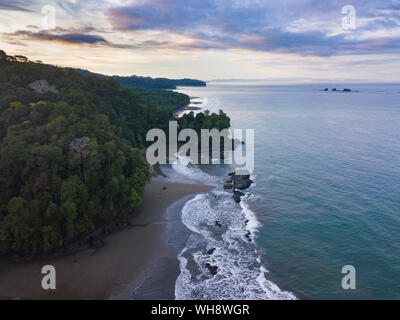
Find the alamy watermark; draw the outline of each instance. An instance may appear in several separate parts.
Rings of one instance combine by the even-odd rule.
[[[42,284],[42,289],[47,290],[55,290],[56,288],[56,270],[54,266],[50,265],[46,265],[42,267],[41,273],[46,275],[42,278],[41,286]]]
[[[52,5],[44,5],[41,11],[42,16],[41,23],[41,29],[44,30],[54,30],[56,27],[56,8]]]
[[[178,133],[178,128],[177,121],[169,121],[168,144],[166,133],[161,129],[151,129],[146,136],[146,141],[154,143],[148,147],[146,154],[146,159],[150,165],[159,164],[175,164],[178,160],[178,152],[185,155],[189,154],[189,159],[191,164],[221,164],[221,153],[223,153],[224,164],[234,164],[241,167],[235,169],[238,175],[245,174],[251,174],[254,170],[254,129],[245,129],[245,143],[237,143],[237,147],[232,147],[235,141],[243,141],[243,129],[237,129],[232,130],[226,129],[220,131],[216,129],[201,129],[200,140],[197,132],[192,129],[183,129]],[[178,151],[178,141],[182,144]]]
[[[343,278],[341,284],[343,289],[346,290],[352,289],[352,290],[356,289],[356,270],[354,266],[350,265],[344,265],[341,272],[342,274],[346,274]]]
[[[342,7],[341,12],[343,16],[342,19],[342,28],[345,30],[352,30],[356,29],[356,10],[354,6],[350,5],[346,5]]]

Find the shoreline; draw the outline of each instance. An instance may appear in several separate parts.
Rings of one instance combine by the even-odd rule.
[[[200,112],[200,110],[202,110],[206,103],[205,104],[205,99],[201,97],[195,97],[189,96],[190,100],[190,102],[186,105],[181,107],[174,111],[174,115],[178,118],[183,116],[185,114],[192,112]],[[180,93],[184,93],[181,90],[177,89],[176,92]],[[203,101],[198,101],[192,102],[197,99],[201,99]]]
[[[154,176],[146,188],[139,214],[133,217],[131,221],[133,227],[108,236],[105,240],[106,244],[102,249],[88,249],[78,252],[54,258],[15,262],[9,260],[5,258],[0,258],[0,299],[130,299],[132,290],[144,282],[151,272],[153,263],[171,253],[167,239],[167,209],[183,198],[212,190],[212,186],[197,184],[191,184],[175,182],[169,179]],[[40,269],[45,265],[53,265],[56,269],[57,285],[56,290],[45,291],[41,287],[42,274]]]

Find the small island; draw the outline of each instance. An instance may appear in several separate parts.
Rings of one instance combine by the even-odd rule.
[[[344,88],[343,90],[339,90],[336,88],[332,88],[331,91],[336,92],[356,92],[348,88]],[[322,91],[328,92],[329,90],[329,88],[326,88],[322,89]]]

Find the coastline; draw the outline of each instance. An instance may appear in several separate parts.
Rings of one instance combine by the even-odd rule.
[[[181,199],[187,196],[209,191],[214,187],[208,185],[180,183],[161,177],[153,177],[151,181],[147,186],[140,209],[140,213],[131,220],[133,227],[129,229],[120,231],[107,237],[105,246],[99,250],[89,249],[57,258],[36,260],[27,262],[13,262],[1,257],[0,264],[0,299],[121,299],[130,299],[131,291],[143,282],[152,270],[152,265],[159,259],[167,255],[170,251],[166,235],[167,231],[167,209]],[[40,269],[47,264],[52,265],[56,268],[57,284],[56,290],[45,291],[41,287],[42,274]]]
[[[192,112],[198,112],[203,109],[206,103],[206,101],[204,98],[195,96],[190,96],[188,95],[190,99],[190,102],[186,105],[181,107],[174,111],[174,115],[178,118],[183,116],[185,114]],[[181,91],[181,90],[177,88],[174,92],[176,92],[186,94]],[[200,98],[200,101],[193,101],[195,100],[199,100]]]

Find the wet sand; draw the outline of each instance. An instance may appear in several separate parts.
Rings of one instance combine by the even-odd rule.
[[[15,299],[129,299],[133,288],[139,286],[151,272],[153,264],[161,258],[168,254],[169,248],[166,240],[167,224],[166,216],[167,208],[186,195],[209,191],[212,187],[204,185],[186,184],[173,182],[164,178],[156,177],[147,186],[139,214],[132,219],[132,228],[118,232],[105,238],[106,246],[97,250],[90,249],[58,258],[25,262],[11,262],[1,257],[0,264],[0,298]],[[41,270],[44,265],[52,265],[56,268],[57,290],[43,290],[41,286],[42,277]]]

